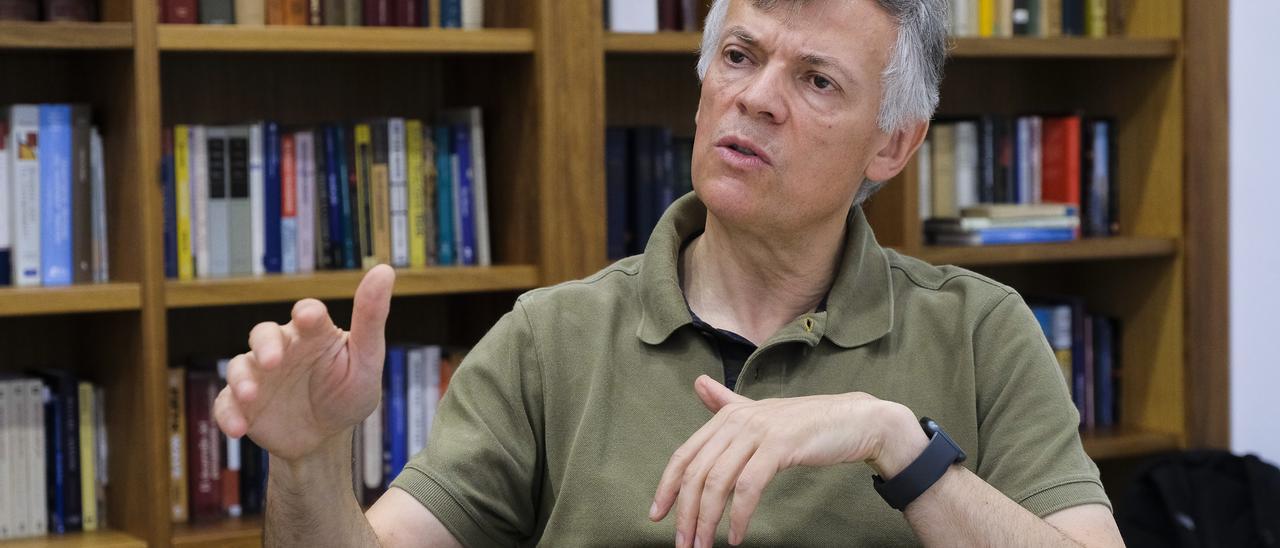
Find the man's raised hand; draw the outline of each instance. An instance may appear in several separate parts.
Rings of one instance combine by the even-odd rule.
[[[356,291],[350,332],[340,329],[332,322],[324,305],[316,299],[303,299],[293,306],[291,321],[284,325],[266,321],[254,327],[249,336],[250,351],[233,358],[228,367],[227,384],[215,401],[214,414],[219,426],[229,437],[247,436],[277,458],[293,461],[311,454],[327,441],[366,418],[375,409],[381,394],[381,378],[385,347],[384,332],[395,275],[390,267],[381,264],[367,273]]]

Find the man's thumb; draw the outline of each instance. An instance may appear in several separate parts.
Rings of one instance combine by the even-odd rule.
[[[725,406],[732,403],[745,403],[753,400],[738,394],[706,375],[701,375],[695,382],[695,391],[704,404],[712,413],[716,413]]]
[[[381,365],[385,348],[385,325],[389,313],[391,297],[395,279],[394,269],[383,264],[376,266],[365,275],[356,292],[354,299],[350,333],[350,342],[355,358],[363,365]]]

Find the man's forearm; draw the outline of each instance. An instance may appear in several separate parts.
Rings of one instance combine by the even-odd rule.
[[[300,462],[289,463],[272,456],[270,461],[264,536],[264,546],[378,546],[378,540],[353,493],[351,469],[352,463],[351,434],[349,430],[338,436],[319,453]]]
[[[954,464],[933,486],[906,508],[905,516],[917,536],[925,546],[1064,546],[1077,547],[1082,546],[1039,517],[1019,505],[969,470]]]

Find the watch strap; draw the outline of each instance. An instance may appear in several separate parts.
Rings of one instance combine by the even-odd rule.
[[[891,479],[885,480],[878,475],[873,475],[873,484],[876,490],[889,505],[898,510],[902,511],[941,478],[952,464],[963,459],[963,454],[941,431],[933,434],[924,451],[909,465]]]

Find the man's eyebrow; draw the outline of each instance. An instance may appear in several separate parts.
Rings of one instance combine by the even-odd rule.
[[[842,64],[838,62],[835,58],[815,53],[803,53],[800,58],[803,62],[813,67],[823,69],[836,71],[844,79],[848,81],[852,81],[852,77],[850,72],[846,70]]]
[[[736,26],[729,28],[726,34],[735,38],[749,45],[754,46],[758,45],[758,40],[742,26]]]

